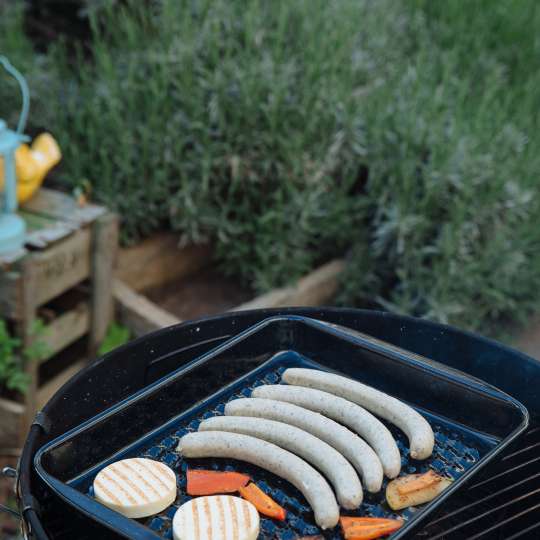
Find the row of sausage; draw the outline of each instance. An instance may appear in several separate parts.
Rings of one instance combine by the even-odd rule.
[[[251,397],[230,401],[225,408],[225,416],[212,417],[201,422],[198,432],[185,435],[179,442],[178,449],[185,458],[219,457],[241,460],[254,464],[288,480],[301,491],[313,509],[316,523],[323,529],[335,527],[339,519],[339,505],[347,509],[357,509],[363,499],[362,483],[368,492],[377,492],[382,488],[383,477],[396,478],[401,470],[401,456],[397,445],[389,430],[377,417],[381,418],[399,427],[408,436],[410,457],[418,460],[427,459],[433,452],[434,434],[427,420],[411,407],[395,398],[366,385],[342,376],[313,369],[289,368],[283,374],[284,385],[268,385],[256,387]]]

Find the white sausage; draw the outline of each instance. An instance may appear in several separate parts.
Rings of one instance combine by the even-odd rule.
[[[199,431],[222,431],[239,433],[255,437],[277,445],[301,457],[313,465],[326,476],[334,487],[338,501],[345,509],[356,509],[361,504],[363,496],[361,484],[353,467],[340,453],[323,441],[303,430],[283,423],[271,420],[249,417],[217,416],[203,421],[199,426]]]
[[[434,435],[430,425],[421,415],[409,406],[395,398],[373,388],[346,377],[313,369],[295,368],[288,368],[283,375],[283,381],[289,384],[304,386],[321,390],[337,395],[361,405],[373,413],[385,419],[399,427],[407,436],[409,440],[411,457],[415,459],[426,459],[432,454],[434,443]]]
[[[383,477],[383,472],[381,462],[372,448],[359,437],[343,426],[332,420],[322,415],[292,404],[273,400],[254,398],[244,398],[231,401],[225,405],[225,414],[236,416],[249,416],[269,419],[293,425],[308,432],[329,444],[345,457],[360,473],[365,487],[369,492],[378,492],[381,488]]]
[[[251,396],[288,402],[325,415],[357,432],[376,452],[382,464],[385,475],[390,478],[398,477],[401,467],[401,457],[396,443],[391,433],[377,418],[360,406],[347,400],[319,390],[299,386],[281,385],[266,385],[255,388]]]
[[[190,433],[181,438],[177,449],[185,458],[197,458],[212,457],[236,459],[246,461],[269,471],[287,480],[300,490],[313,509],[316,523],[323,529],[332,528],[339,522],[339,508],[331,488],[321,474],[299,457],[275,445],[250,436],[239,434],[215,431]]]

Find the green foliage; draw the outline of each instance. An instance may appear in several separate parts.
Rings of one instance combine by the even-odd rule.
[[[128,342],[131,338],[131,334],[129,329],[117,323],[112,323],[109,327],[105,338],[100,346],[98,353],[100,356],[105,354]]]
[[[31,41],[24,35],[23,28],[24,3],[20,1],[0,2],[0,54],[8,57],[11,62],[26,78],[30,89],[31,102],[30,111],[30,123],[35,127],[43,127],[42,121],[47,122],[48,117],[53,113],[50,106],[50,99],[57,99],[57,81],[55,69],[51,66],[49,58],[45,55],[36,54],[33,49]],[[0,68],[0,118],[6,120],[10,128],[15,129],[18,121],[22,103],[19,85],[13,77]]]
[[[344,67],[357,39],[354,27],[355,3],[332,4],[325,1],[250,2],[206,1],[164,1],[161,10],[150,10],[139,2],[91,12],[94,29],[93,63],[78,63],[76,71],[71,70],[65,54],[59,51],[61,71],[69,82],[64,88],[62,109],[53,120],[65,155],[66,183],[85,176],[94,182],[96,196],[123,215],[123,238],[128,241],[168,224],[188,241],[214,240],[223,268],[262,291],[285,283],[309,270],[318,262],[343,252],[349,244],[349,231],[359,225],[363,200],[349,196],[357,175],[359,154],[362,150],[357,115],[347,113],[352,104],[350,88],[366,79],[366,69],[361,63],[351,69]],[[344,25],[337,27],[332,21],[338,16]],[[313,10],[317,17],[305,17]]]
[[[29,381],[28,376],[24,371],[24,363],[27,362],[37,361],[45,357],[48,351],[47,347],[40,338],[46,330],[41,320],[34,320],[31,330],[32,341],[29,346],[21,350],[21,342],[18,338],[12,337],[9,333],[4,320],[0,318],[0,386],[4,385],[10,390],[14,390],[24,393],[28,387]]]
[[[491,327],[505,318],[516,321],[538,308],[540,285],[540,231],[537,225],[540,215],[538,179],[540,168],[540,141],[537,134],[540,106],[540,43],[535,37],[540,20],[540,11],[534,2],[474,2],[413,2],[420,7],[409,20],[409,33],[415,36],[414,52],[404,69],[395,69],[386,85],[373,94],[365,119],[370,177],[368,190],[373,208],[369,227],[371,268],[375,271],[363,285],[357,277],[358,266],[364,264],[365,250],[353,256],[342,293],[342,302],[373,300],[387,308],[487,332],[500,332]]]
[[[4,321],[0,318],[0,382],[4,382],[9,389],[22,389],[26,387],[27,382],[19,360],[16,354],[16,350],[20,345],[20,341],[14,338],[9,335]]]
[[[382,307],[489,332],[501,319],[514,321],[538,307],[540,284],[540,198],[537,178],[540,167],[538,125],[540,106],[540,8],[535,0],[402,0],[340,0],[276,0],[272,2],[229,0],[163,0],[154,3],[101,1],[88,11],[92,24],[91,56],[69,43],[53,45],[45,57],[30,55],[17,17],[0,23],[0,49],[10,48],[28,71],[41,121],[59,138],[64,152],[62,181],[70,188],[87,178],[94,184],[94,195],[122,214],[124,240],[129,242],[162,227],[174,228],[187,241],[213,240],[222,268],[260,291],[289,282],[325,259],[348,252],[349,263],[338,301],[344,304]]]

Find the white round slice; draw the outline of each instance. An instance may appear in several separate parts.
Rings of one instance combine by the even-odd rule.
[[[167,466],[159,462],[143,458],[124,459],[113,463],[102,469],[96,477],[93,486],[96,499],[106,506],[130,518],[141,518],[156,514],[164,510],[174,502],[177,494],[175,473]]]
[[[227,495],[219,495],[194,498],[180,507],[175,514],[173,520],[173,540],[256,540],[259,533],[259,515],[253,504],[238,497]]]

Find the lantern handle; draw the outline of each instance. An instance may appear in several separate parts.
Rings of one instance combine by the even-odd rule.
[[[17,134],[22,135],[26,125],[29,109],[29,105],[30,99],[28,86],[25,79],[22,75],[10,62],[7,57],[0,55],[0,62],[8,73],[10,73],[18,82],[21,90],[22,98],[22,106],[17,129]]]

